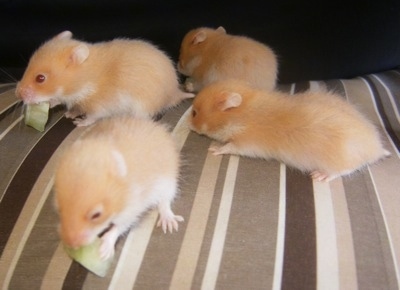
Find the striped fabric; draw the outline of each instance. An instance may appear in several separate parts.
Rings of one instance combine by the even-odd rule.
[[[358,173],[326,183],[313,182],[309,177],[276,161],[245,158],[234,156],[212,156],[207,150],[212,141],[188,130],[185,120],[191,103],[187,101],[169,112],[158,122],[169,123],[180,149],[183,161],[180,184],[180,193],[173,206],[174,212],[185,217],[178,233],[164,234],[155,225],[158,213],[150,211],[136,227],[118,241],[112,267],[105,278],[96,277],[68,258],[62,249],[57,231],[58,218],[53,205],[53,170],[60,152],[78,138],[84,129],[74,127],[71,122],[63,117],[63,109],[52,110],[47,130],[43,134],[23,124],[23,107],[14,96],[14,85],[0,85],[0,282],[3,289],[225,289],[399,289],[400,279],[400,69],[347,80],[314,81],[280,86],[281,91],[295,92],[326,87],[340,93],[368,116],[379,128],[385,143],[392,156]]]

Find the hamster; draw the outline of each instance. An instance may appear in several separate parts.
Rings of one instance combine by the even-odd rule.
[[[311,172],[311,177],[318,181],[329,181],[337,177],[349,174],[390,154],[384,149],[376,128],[358,111],[343,99],[331,92],[326,91],[314,92],[309,91],[292,96],[277,91],[269,92],[254,89],[246,84],[236,81],[225,81],[212,84],[204,89],[194,98],[189,125],[194,132],[206,135],[223,143],[223,145],[212,146],[210,150],[216,155],[223,154],[236,154],[250,157],[269,158],[274,158],[305,172]]]
[[[273,50],[265,44],[244,36],[228,35],[223,27],[213,29],[205,27],[201,27],[190,31],[184,37],[181,44],[178,66],[177,68],[179,72],[188,77],[185,84],[185,89],[190,92],[197,92],[209,84],[216,81],[230,79],[239,79],[247,82],[256,88],[266,90],[270,90],[274,89],[277,80],[278,68],[277,58]]]
[[[52,107],[59,104],[65,104],[67,108],[66,117],[74,119],[74,123],[78,126],[87,126],[104,117],[123,114],[128,114],[140,118],[151,118],[164,110],[177,104],[183,99],[193,97],[195,95],[180,91],[177,72],[171,59],[162,51],[152,44],[143,40],[119,39],[93,44],[73,39],[71,31],[64,31],[43,44],[32,56],[22,78],[16,87],[16,96],[21,99],[27,104],[48,101]]]
[[[161,226],[164,232],[178,230],[178,222],[184,221],[182,217],[174,214],[171,209],[171,204],[176,196],[178,188],[179,160],[179,154],[171,135],[165,126],[149,120],[125,117],[113,117],[100,120],[91,126],[82,136],[63,152],[58,161],[55,173],[55,203],[60,219],[60,236],[63,242],[67,247],[76,248],[92,243],[97,236],[101,236],[102,241],[100,249],[101,258],[106,259],[114,255],[114,247],[117,239],[139,220],[140,216],[152,207],[158,207],[159,215],[158,226]]]

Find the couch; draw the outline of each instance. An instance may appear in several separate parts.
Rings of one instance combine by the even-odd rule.
[[[0,49],[0,283],[3,289],[360,289],[399,289],[400,285],[400,43],[400,2],[392,0],[385,3],[370,1],[327,4],[285,1],[277,3],[245,1],[247,3],[194,1],[161,2],[131,1],[14,1],[1,0],[0,5],[0,30],[2,37]],[[58,156],[84,131],[63,116],[64,107],[51,108],[49,121],[43,133],[23,124],[23,105],[15,96],[16,81],[20,78],[32,52],[44,41],[62,30],[69,29],[79,38],[89,41],[100,41],[120,37],[137,37],[150,40],[166,51],[176,62],[181,39],[187,30],[201,26],[217,27],[222,24],[229,33],[247,35],[270,45],[279,56],[279,80],[277,89],[292,93],[323,88],[333,90],[358,107],[377,127],[391,156],[354,174],[325,183],[312,181],[309,176],[275,160],[254,159],[235,156],[214,156],[207,152],[212,140],[189,130],[186,121],[192,100],[187,100],[165,113],[159,121],[168,124],[181,152],[182,161],[179,195],[173,205],[174,212],[186,218],[176,233],[166,235],[156,226],[157,212],[150,210],[137,225],[117,242],[115,258],[105,278],[97,277],[72,260],[65,254],[57,232],[58,218],[53,202],[53,175]]]

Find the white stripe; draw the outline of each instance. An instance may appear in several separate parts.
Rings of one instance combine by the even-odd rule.
[[[390,229],[389,225],[382,202],[380,194],[377,188],[375,180],[372,172],[370,166],[368,166],[368,169],[373,185],[379,205],[382,216],[384,222],[388,240],[390,247],[392,257],[396,274],[397,284],[400,290],[400,278],[399,261],[398,256],[395,249],[391,230]],[[396,220],[392,225],[394,224],[393,230],[397,230],[398,229],[398,225],[397,223],[398,219],[396,219]],[[395,204],[397,205],[399,203],[394,203]]]
[[[210,250],[201,289],[207,290],[215,288],[216,283],[219,272],[227,230],[231,208],[237,172],[239,161],[239,157],[237,156],[231,155],[229,161],[223,190],[217,218]]]
[[[5,130],[0,134],[0,140],[2,140],[6,134],[14,128],[24,117],[23,115],[21,116],[17,119]]]
[[[332,289],[339,289],[339,274],[338,259],[337,244],[336,229],[332,199],[329,183],[313,181],[314,194],[316,218],[317,250],[317,289],[325,290]]]
[[[147,247],[158,216],[156,210],[153,210],[140,224],[138,227],[130,231],[127,237],[119,258],[114,274],[109,287],[110,290],[115,289],[122,289],[122,287],[126,289],[133,289],[134,284],[142,262]]]
[[[279,199],[279,211],[277,231],[277,236],[276,249],[274,270],[273,283],[272,289],[277,290],[281,289],[283,268],[284,254],[285,232],[286,203],[286,165],[282,163],[280,165],[280,176]]]

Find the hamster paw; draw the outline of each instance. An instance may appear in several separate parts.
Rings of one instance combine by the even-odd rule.
[[[95,121],[96,120],[85,118],[75,118],[73,122],[75,125],[79,127],[88,126],[94,123]]]
[[[188,79],[187,79],[184,85],[184,89],[188,92],[194,92],[195,88],[194,90],[194,86],[193,82]]]
[[[106,260],[114,256],[115,250],[115,244],[119,236],[119,233],[117,229],[116,229],[114,225],[111,229],[106,232],[101,238],[102,242],[100,248],[100,255],[101,259]]]
[[[208,150],[214,155],[231,154],[232,152],[231,148],[232,149],[230,144],[229,143],[222,146],[218,145],[211,145]]]
[[[310,174],[312,178],[313,179],[320,182],[327,182],[331,180],[333,178],[327,174],[317,171],[314,171]]]
[[[183,222],[184,220],[183,216],[175,215],[171,212],[171,214],[165,215],[160,215],[160,217],[157,223],[157,227],[159,227],[161,226],[164,233],[168,232],[167,231],[167,228],[170,233],[174,232],[173,231],[173,230],[178,231],[178,222]]]

